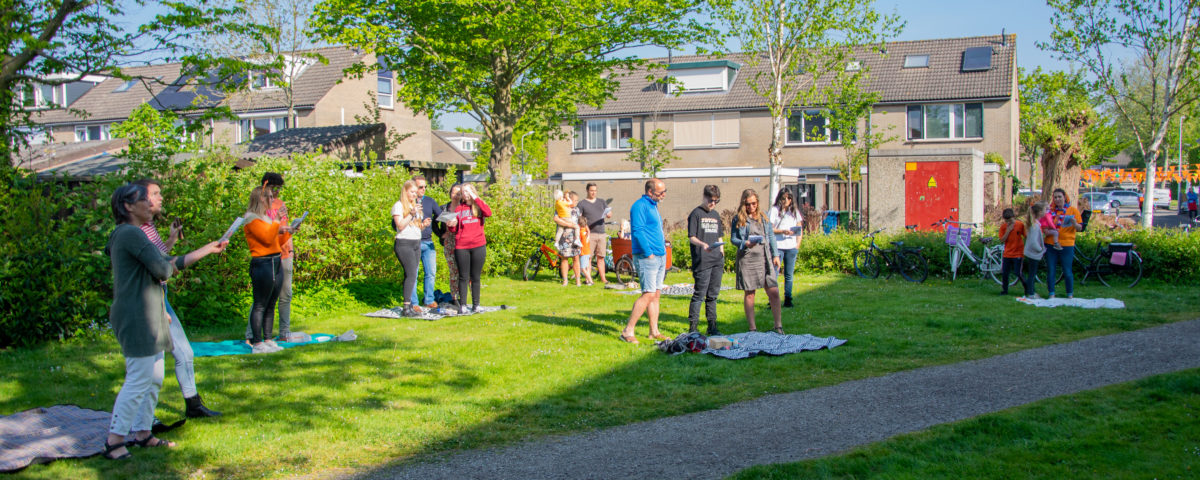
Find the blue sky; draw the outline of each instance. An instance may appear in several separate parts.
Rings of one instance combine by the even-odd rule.
[[[876,0],[876,9],[883,13],[895,13],[908,23],[897,40],[913,40],[991,35],[999,35],[1003,29],[1007,33],[1017,35],[1017,59],[1020,67],[1030,70],[1039,66],[1049,70],[1067,70],[1069,66],[1037,48],[1035,43],[1049,41],[1051,9],[1043,0],[1011,0],[1007,1],[961,0],[956,1],[938,0]],[[477,123],[466,114],[446,114],[440,117],[444,128],[451,130],[457,127],[477,127]],[[664,49],[646,48],[637,50],[637,55],[645,57],[667,56]]]

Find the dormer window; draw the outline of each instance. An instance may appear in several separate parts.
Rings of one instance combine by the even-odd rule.
[[[38,109],[62,107],[66,105],[66,85],[53,85],[26,83],[18,91],[17,98],[18,104],[27,109]]]
[[[276,79],[264,72],[258,71],[250,73],[250,88],[253,90],[263,90],[277,88]]]
[[[849,72],[853,72],[861,70],[861,62],[857,60],[853,60],[846,63],[845,71]]]
[[[668,83],[667,94],[679,93],[716,92],[729,92],[742,65],[726,60],[717,61],[677,63],[669,65],[667,69],[674,82]]]
[[[929,54],[922,54],[920,55],[906,55],[904,61],[903,68],[929,68]]]
[[[477,142],[473,139],[462,139],[462,150],[468,152],[474,152],[478,150],[477,146]]]

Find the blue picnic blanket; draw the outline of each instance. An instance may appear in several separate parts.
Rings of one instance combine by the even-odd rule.
[[[243,340],[228,340],[220,342],[191,342],[191,346],[195,357],[251,354],[251,346]],[[279,346],[286,349],[311,344],[328,342],[334,340],[337,336],[329,334],[311,334],[312,341],[306,342],[277,342]]]
[[[724,336],[734,341],[736,347],[729,349],[706,349],[700,352],[728,359],[741,359],[753,357],[759,354],[772,355],[781,355],[809,350],[818,350],[824,348],[831,349],[844,344],[847,340],[834,337],[818,337],[808,334],[794,335],[788,334],[782,335],[771,332],[745,332]]]

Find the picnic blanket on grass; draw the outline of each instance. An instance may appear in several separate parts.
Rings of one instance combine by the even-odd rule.
[[[364,316],[379,318],[391,318],[395,319],[404,318],[410,318],[422,320],[434,321],[449,317],[487,313],[496,311],[513,309],[514,307],[506,305],[498,306],[479,306],[475,312],[463,314],[457,313],[457,308],[439,308],[430,310],[426,309],[416,316],[406,317],[402,315],[402,307],[397,307],[387,308],[372,312],[365,313]]]
[[[219,342],[190,342],[195,357],[252,354],[251,346],[243,340],[228,340]],[[308,342],[276,342],[280,347],[289,348],[333,341],[343,338],[347,340],[356,338],[352,330],[340,337],[329,334],[320,333],[311,335],[312,340]]]
[[[692,296],[694,292],[694,284],[679,283],[679,284],[665,286],[661,291],[661,295],[676,296]],[[642,293],[639,288],[635,287],[627,291],[621,291],[622,294],[635,295],[639,295]],[[733,289],[732,287],[724,286],[720,288],[721,291]]]
[[[0,472],[10,472],[22,469],[32,464],[48,463],[60,458],[81,458],[93,456],[102,452],[111,413],[87,409],[72,405],[56,405],[49,407],[36,408],[0,417]]]
[[[745,332],[724,336],[734,341],[737,346],[730,349],[714,349],[708,348],[700,352],[728,359],[741,359],[753,357],[761,354],[774,356],[800,352],[808,350],[831,349],[844,344],[848,341],[834,337],[818,337],[808,334],[786,334],[782,335],[772,332]]]
[[[1016,301],[1039,307],[1057,307],[1066,306],[1083,308],[1088,309],[1121,309],[1125,308],[1125,304],[1121,300],[1109,298],[1098,298],[1092,299],[1076,298],[1031,299],[1023,297],[1018,297]]]

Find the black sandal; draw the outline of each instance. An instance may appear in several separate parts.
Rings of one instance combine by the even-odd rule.
[[[151,435],[141,440],[136,440],[129,442],[129,445],[135,445],[142,448],[153,448],[164,447],[171,448],[177,446],[172,442],[161,439],[152,435]],[[151,444],[152,439],[156,443]]]
[[[105,444],[105,448],[101,455],[106,459],[111,460],[119,460],[131,458],[132,454],[128,450],[128,446],[124,443],[119,443],[115,445],[109,445],[106,440]],[[127,451],[123,454],[115,457],[110,455],[113,451],[122,447],[126,447]]]
[[[772,330],[776,333],[782,335],[784,335],[784,331],[782,327],[776,327]]]

